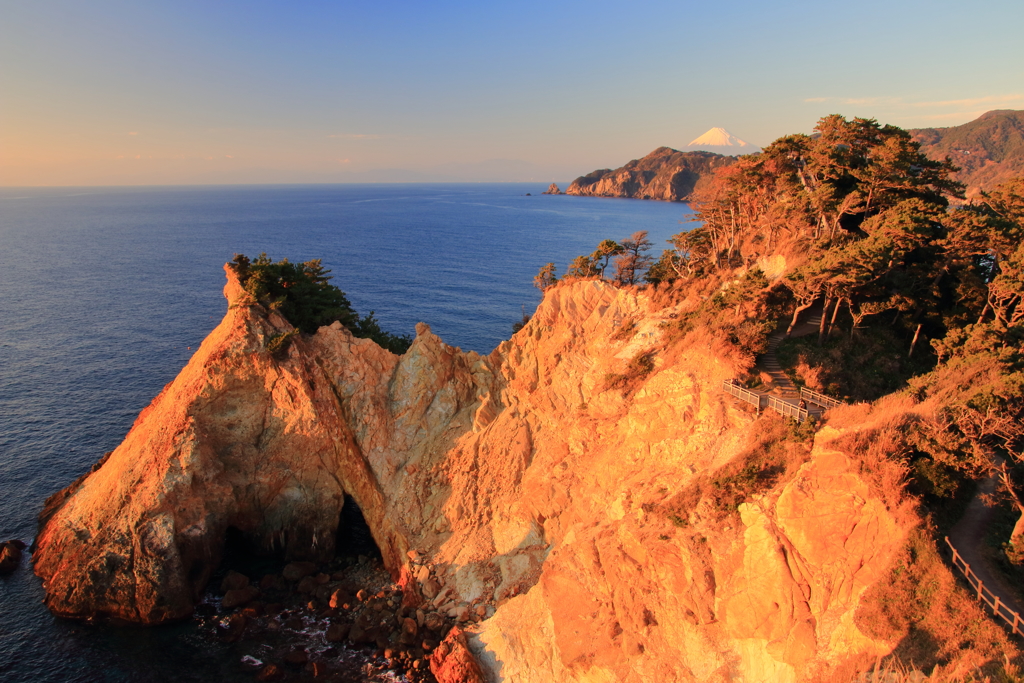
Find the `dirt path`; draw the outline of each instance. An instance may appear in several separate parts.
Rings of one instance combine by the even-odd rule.
[[[976,494],[969,504],[963,518],[950,530],[949,539],[960,555],[987,588],[1012,610],[1024,615],[1024,610],[1016,596],[1008,587],[1002,573],[992,567],[983,549],[987,530],[995,512],[994,508],[984,505],[983,496],[990,495],[995,491],[996,479],[990,476],[981,483]],[[958,570],[953,571],[962,577]]]
[[[1013,591],[1009,589],[1002,573],[992,567],[983,548],[988,528],[995,513],[994,508],[985,505],[983,498],[994,493],[997,484],[996,479],[990,476],[981,483],[976,494],[969,504],[963,517],[951,530],[949,536],[950,541],[986,588],[999,597],[1000,601],[1024,617],[1024,606]],[[766,352],[756,359],[758,368],[769,376],[773,385],[781,394],[781,398],[795,405],[799,397],[799,390],[785,373],[776,355],[779,344],[786,338],[785,327],[769,335]],[[818,333],[822,313],[820,306],[808,310],[805,319],[797,324],[789,337],[800,337]],[[953,572],[962,577],[958,568]]]

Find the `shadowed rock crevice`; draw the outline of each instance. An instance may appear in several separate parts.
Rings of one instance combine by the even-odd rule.
[[[336,539],[336,552],[338,556],[356,557],[360,555],[374,559],[380,559],[382,555],[377,545],[370,528],[366,521],[361,509],[351,496],[346,495],[340,516]]]

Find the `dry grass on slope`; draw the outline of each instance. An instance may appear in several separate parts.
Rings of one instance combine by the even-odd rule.
[[[938,552],[936,531],[929,521],[921,518],[923,511],[919,501],[905,492],[909,472],[908,457],[914,447],[915,432],[927,428],[932,405],[919,403],[907,394],[893,394],[874,403],[848,406],[831,411],[827,429],[820,435],[834,447],[857,457],[862,475],[892,511],[915,525],[907,542],[890,567],[887,580],[878,582],[867,591],[855,616],[855,624],[869,637],[889,644],[894,649],[881,670],[893,675],[849,680],[909,681],[913,680],[948,681],[1022,681],[1018,667],[1024,663],[1017,646],[959,582]],[[926,680],[913,671],[932,672]]]
[[[938,553],[931,530],[920,526],[910,535],[907,545],[890,568],[887,581],[877,583],[867,591],[855,616],[855,624],[869,637],[889,643],[893,648],[889,667],[910,667],[932,672],[932,681],[982,680],[1001,681],[1019,681],[1020,652],[1004,630],[992,620],[960,585]]]
[[[782,485],[793,477],[810,455],[809,439],[813,434],[808,425],[800,425],[771,411],[767,411],[752,424],[746,435],[746,443],[741,454],[715,471],[701,473],[686,487],[663,504],[661,508],[662,514],[679,527],[686,526],[699,516],[705,524],[715,527],[729,524],[728,518],[737,516],[740,503],[751,501],[755,495]]]

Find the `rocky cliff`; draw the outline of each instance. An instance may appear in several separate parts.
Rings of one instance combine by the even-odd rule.
[[[671,321],[687,307],[656,305],[647,292],[584,280],[550,289],[528,325],[487,357],[449,347],[421,323],[411,349],[400,358],[334,324],[273,354],[267,347],[291,326],[280,316],[250,302],[228,268],[228,313],[176,379],[142,412],[124,442],[89,474],[47,502],[33,560],[53,612],[69,616],[101,615],[150,624],[186,616],[221,556],[226,532],[232,526],[257,546],[310,560],[330,556],[345,495],[360,505],[390,571],[406,588],[408,602],[481,605],[487,618],[467,629],[468,643],[491,678],[504,681],[806,680],[852,658],[888,653],[896,644],[868,638],[854,619],[864,593],[884,579],[913,524],[872,488],[855,453],[839,447],[835,428],[820,431],[812,447],[791,449],[780,465],[760,466],[764,432],[787,428],[734,406],[718,389],[737,369],[713,342],[680,340]],[[750,489],[731,504],[714,498],[737,481]]]
[[[638,198],[671,201],[687,201],[694,190],[718,168],[735,162],[735,158],[702,151],[682,152],[666,147],[660,147],[641,159],[631,161],[622,167],[614,170],[604,169],[595,171],[574,180],[565,193],[571,195]]]

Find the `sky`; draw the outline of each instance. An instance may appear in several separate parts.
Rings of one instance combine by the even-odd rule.
[[[617,167],[662,145],[679,148],[716,125],[760,147],[785,134],[811,131],[819,117],[833,113],[870,118],[907,128],[960,125],[992,109],[1024,109],[1024,3],[1020,0],[811,2],[738,0],[651,2],[533,2],[281,0],[124,1],[0,0],[0,186],[58,186],[415,181],[568,181],[597,168]]]

